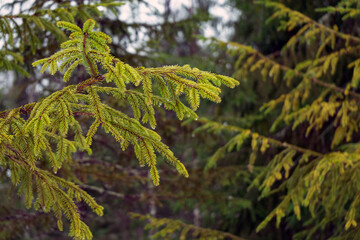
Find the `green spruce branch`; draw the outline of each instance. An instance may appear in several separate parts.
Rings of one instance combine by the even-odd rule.
[[[264,55],[260,52],[249,46],[244,45],[234,42],[224,42],[216,39],[212,40],[217,41],[220,45],[224,46],[228,45],[231,52],[235,51],[233,49],[238,49],[241,59],[243,59],[243,55],[245,52],[251,56],[256,57],[260,59],[253,65],[245,64],[251,67],[250,71],[254,71],[260,68],[265,64],[269,64],[272,67],[269,73],[276,80],[279,76],[278,68],[279,69],[283,70],[286,74],[290,78],[297,76],[303,79],[309,79],[313,83],[317,85],[331,89],[356,98],[360,100],[360,94],[350,90],[336,86],[336,85],[322,81],[308,73],[304,73],[296,68],[295,69],[279,63],[271,58]],[[304,68],[304,66],[309,66],[327,62],[325,67],[323,71],[327,73],[331,58],[336,58],[337,59],[343,55],[347,54],[351,54],[360,50],[360,46],[356,46],[354,47],[350,47],[334,52],[327,56],[323,56],[322,58],[311,61],[308,61],[302,64],[298,64],[298,68]],[[335,70],[336,65],[332,64],[331,67]],[[251,61],[255,61],[254,59]]]
[[[187,224],[179,220],[175,220],[167,218],[163,218],[159,219],[152,217],[149,215],[143,215],[135,213],[131,213],[131,217],[136,219],[149,221],[145,228],[151,230],[155,230],[156,232],[152,237],[156,239],[161,239],[168,238],[174,235],[175,233],[179,232],[179,239],[183,240],[187,239],[190,235],[199,239],[203,240],[208,239],[226,239],[241,240],[245,240],[245,239],[230,233],[211,229],[204,228],[190,224]]]
[[[249,72],[259,70],[263,79],[273,78],[274,82],[280,79],[290,87],[292,79],[301,79],[300,83],[288,92],[264,104],[262,108],[266,114],[277,114],[275,107],[282,102],[281,112],[276,118],[270,132],[283,120],[286,127],[293,121],[293,130],[303,123],[307,123],[306,138],[312,133],[320,133],[320,137],[326,136],[325,144],[320,144],[324,149],[322,153],[256,134],[248,129],[244,129],[212,122],[204,121],[204,125],[197,130],[207,130],[215,133],[223,130],[227,130],[237,133],[224,146],[217,150],[208,163],[207,167],[213,167],[218,159],[225,157],[228,152],[239,151],[246,139],[250,139],[251,147],[248,166],[250,171],[259,152],[264,153],[271,145],[275,147],[285,147],[265,162],[266,166],[256,177],[248,189],[256,186],[261,192],[260,199],[267,197],[272,194],[281,194],[282,198],[280,202],[258,226],[257,231],[262,230],[271,220],[276,219],[277,227],[289,213],[293,213],[299,221],[306,215],[302,212],[310,213],[313,225],[299,234],[305,238],[312,239],[314,233],[321,231],[333,223],[336,219],[341,225],[333,236],[344,237],[348,239],[355,238],[359,235],[358,221],[357,217],[359,200],[358,187],[359,176],[357,173],[360,161],[359,153],[360,149],[356,136],[360,120],[358,102],[360,95],[357,91],[360,82],[359,37],[341,33],[337,27],[329,28],[315,21],[296,11],[290,9],[281,4],[269,1],[264,1],[264,5],[276,8],[272,19],[286,20],[280,22],[280,29],[288,31],[299,29],[290,39],[284,47],[282,53],[285,57],[286,51],[290,50],[295,59],[297,54],[295,49],[304,50],[302,46],[309,50],[318,49],[315,53],[309,53],[305,61],[299,62],[292,68],[280,63],[250,47],[231,42],[227,43],[221,42],[221,45],[228,48],[228,54],[238,57],[235,64],[236,74],[240,79],[248,77]],[[346,56],[351,62],[347,65],[351,79],[340,79],[347,86],[342,88],[333,83],[338,80],[336,76],[345,76],[344,69],[337,64]],[[326,88],[320,91],[311,87],[315,84]],[[326,83],[323,79],[329,79],[333,81]]]
[[[11,178],[14,185],[19,185],[19,194],[25,196],[27,207],[41,208],[46,212],[52,211],[58,220],[58,229],[63,230],[62,218],[63,214],[70,222],[69,235],[77,239],[91,239],[92,235],[87,225],[81,221],[79,211],[75,202],[82,201],[86,202],[96,214],[102,215],[102,207],[97,204],[94,199],[78,186],[70,181],[55,175],[62,167],[73,163],[72,154],[79,151],[87,151],[90,155],[93,139],[99,128],[112,135],[124,151],[131,144],[141,167],[148,166],[154,184],[159,185],[160,179],[157,164],[160,155],[183,176],[188,177],[188,173],[185,167],[174,155],[167,145],[161,142],[161,137],[154,131],[144,125],[149,124],[154,130],[156,126],[155,112],[157,107],[163,107],[167,110],[175,111],[179,119],[191,117],[198,118],[194,111],[199,107],[201,97],[216,102],[220,102],[220,87],[223,84],[233,88],[240,83],[232,78],[203,71],[189,66],[168,66],[156,68],[134,68],[111,55],[108,45],[111,41],[110,36],[93,30],[97,23],[89,18],[81,28],[69,22],[59,21],[58,26],[70,31],[69,40],[61,44],[62,49],[51,56],[33,63],[34,67],[42,65],[40,72],[50,71],[52,75],[59,71],[64,72],[64,82],[68,81],[79,64],[85,66],[91,78],[74,85],[69,85],[37,102],[28,104],[18,108],[0,112],[0,153],[0,164],[11,171]],[[104,103],[102,99],[104,93],[115,99],[129,104],[134,113],[133,117]],[[78,116],[87,119],[90,126],[84,135]],[[45,169],[41,169],[38,165],[41,160],[47,162]],[[127,85],[132,85],[131,89]]]
[[[319,29],[335,35],[345,40],[350,40],[355,42],[360,43],[360,38],[352,35],[343,33],[338,31],[337,29],[333,29],[322,24],[299,12],[294,10],[287,7],[283,4],[275,2],[269,1],[258,1],[256,2],[262,4],[268,7],[276,9],[273,15],[269,19],[268,21],[278,18],[278,19],[287,18],[290,20],[286,24],[287,29],[291,30],[295,28],[296,26],[300,26],[306,24],[310,24],[310,26],[314,26]],[[327,11],[332,8],[328,8]]]

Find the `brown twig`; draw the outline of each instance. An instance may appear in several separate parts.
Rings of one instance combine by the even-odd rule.
[[[92,76],[95,77],[97,75],[95,69],[88,56],[86,52],[86,40],[89,34],[86,31],[84,34],[83,49],[83,51],[84,55],[87,60],[88,63],[91,70]]]

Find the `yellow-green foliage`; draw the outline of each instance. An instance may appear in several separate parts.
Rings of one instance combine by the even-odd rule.
[[[359,110],[360,94],[358,93],[360,78],[360,37],[340,32],[337,26],[327,26],[281,4],[269,1],[262,1],[264,5],[274,9],[274,13],[270,20],[281,19],[279,30],[296,31],[281,51],[282,60],[292,54],[305,48],[317,49],[317,51],[308,53],[305,60],[282,63],[272,56],[266,56],[255,49],[238,43],[215,41],[231,55],[237,57],[235,77],[245,81],[251,73],[258,72],[259,79],[273,79],[274,84],[285,82],[290,91],[265,103],[262,108],[265,114],[280,112],[270,131],[263,136],[248,129],[202,120],[204,125],[196,131],[206,130],[210,132],[228,131],[234,134],[227,144],[216,151],[208,163],[207,168],[213,167],[229,152],[240,149],[247,138],[252,150],[248,165],[251,172],[256,156],[266,152],[268,148],[273,148],[277,153],[256,178],[250,187],[257,187],[261,192],[261,199],[275,192],[283,194],[280,204],[274,209],[258,227],[257,231],[261,230],[275,217],[278,226],[285,216],[292,211],[299,221],[302,216],[301,210],[307,209],[314,219],[321,213],[322,220],[314,223],[314,227],[304,231],[308,240],[317,229],[322,229],[335,221],[340,222],[346,231],[334,232],[334,236],[344,239],[358,239],[360,235],[359,220],[359,179],[360,147],[356,136],[359,132],[360,117]],[[326,134],[332,134],[330,139],[327,135],[332,150],[316,152],[306,147],[301,147],[269,137],[270,133],[279,129],[280,125],[292,126],[295,131],[299,126],[306,127],[305,135],[308,136],[315,131],[323,131],[327,127]],[[359,1],[342,1],[338,6],[320,9],[327,12],[338,12],[344,15],[344,19],[359,16]],[[340,79],[347,84],[343,87],[337,86],[338,78],[348,78],[342,75],[342,66],[338,66],[345,57],[350,62],[347,66],[351,75],[349,79]]]
[[[145,220],[149,221],[145,228],[150,230],[157,231],[151,238],[158,239],[174,239],[174,236],[181,240],[190,239],[188,238],[194,239],[205,240],[214,239],[223,240],[227,239],[240,240],[245,240],[242,238],[234,235],[230,233],[204,228],[197,226],[185,223],[179,220],[175,220],[166,218],[157,219],[148,215],[143,215],[132,213],[131,217],[141,220]]]
[[[61,20],[73,23],[77,20],[81,20],[85,21],[89,18],[96,18],[102,15],[100,8],[105,8],[114,12],[116,8],[124,3],[114,2],[108,3],[102,2],[104,3],[93,3],[81,4],[77,6],[71,6],[70,3],[58,3],[56,9],[37,9],[36,11],[32,11],[28,14],[22,13],[15,15],[0,15],[0,38],[4,45],[0,51],[0,69],[9,70],[14,70],[25,76],[29,76],[28,72],[22,67],[23,63],[22,55],[18,53],[15,49],[19,49],[22,53],[29,46],[34,55],[38,49],[42,48],[43,43],[39,38],[37,34],[38,32],[49,31],[60,43],[67,39],[66,34],[55,26],[54,22]]]
[[[64,71],[64,81],[68,81],[77,65],[83,65],[89,70],[90,78],[76,85],[69,85],[38,102],[29,104],[19,108],[0,113],[0,164],[10,170],[12,183],[19,186],[19,194],[24,195],[27,207],[41,208],[45,212],[52,211],[57,218],[59,230],[63,229],[62,214],[70,221],[70,235],[76,239],[91,239],[92,235],[86,224],[82,222],[75,201],[83,201],[89,205],[97,215],[102,215],[103,208],[96,203],[93,198],[75,184],[54,175],[65,163],[72,163],[72,153],[87,150],[90,155],[94,136],[100,127],[113,136],[124,150],[131,144],[141,166],[148,166],[154,184],[159,185],[160,177],[156,166],[159,154],[181,174],[188,178],[188,173],[185,167],[174,155],[167,145],[161,142],[161,137],[154,131],[143,125],[148,123],[154,130],[156,126],[155,109],[161,107],[175,112],[180,120],[186,117],[198,118],[194,111],[199,107],[201,97],[220,103],[220,85],[224,84],[232,88],[238,85],[237,81],[229,77],[214,74],[186,66],[168,66],[157,68],[134,68],[111,55],[107,44],[111,42],[111,38],[102,32],[91,31],[96,24],[94,20],[88,19],[81,28],[69,22],[59,21],[58,26],[72,32],[68,40],[61,45],[62,49],[51,56],[33,63],[34,67],[42,65],[40,70],[43,74],[48,68],[52,75],[59,71]],[[105,93],[130,105],[134,113],[132,117],[104,103],[101,98]],[[90,124],[88,131],[84,134],[76,115],[88,116]],[[53,171],[39,168],[37,162],[41,159],[46,159]],[[128,84],[133,84],[132,91],[127,88]],[[24,119],[21,114],[29,114],[28,118]],[[181,100],[183,94],[188,105]],[[159,91],[154,91],[154,86],[158,86]]]

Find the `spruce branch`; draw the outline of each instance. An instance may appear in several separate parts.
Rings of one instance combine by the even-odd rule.
[[[289,16],[289,18],[293,17],[299,20],[295,23],[289,24],[289,28],[294,28],[294,24],[300,25],[308,23],[320,29],[335,35],[345,40],[349,39],[355,42],[356,42],[360,43],[360,38],[357,37],[352,35],[343,33],[326,26],[318,22],[299,12],[295,10],[289,8],[284,5],[285,4],[269,1],[256,1],[256,3],[262,4],[266,6],[267,7],[271,7],[276,9],[278,11],[276,11],[271,19],[281,16]]]
[[[136,213],[131,213],[131,217],[141,220],[146,220],[149,222],[145,227],[157,231],[152,237],[156,239],[158,238],[169,237],[178,231],[184,229],[180,233],[180,239],[185,239],[191,232],[193,236],[200,237],[199,239],[222,239],[245,240],[245,239],[230,233],[201,227],[190,224],[187,224],[179,220],[175,220],[167,218],[155,218],[148,215],[143,215]]]
[[[72,153],[87,150],[91,155],[91,145],[94,137],[100,127],[113,136],[123,150],[132,144],[141,167],[147,164],[154,185],[159,185],[160,178],[157,166],[159,154],[182,175],[187,178],[189,175],[185,167],[174,155],[168,146],[161,142],[161,137],[154,131],[142,125],[148,122],[152,128],[156,128],[155,108],[163,104],[166,109],[175,111],[179,119],[192,116],[198,118],[194,111],[199,107],[201,97],[220,103],[220,86],[223,84],[229,87],[235,87],[240,83],[229,77],[211,73],[187,66],[168,66],[147,69],[142,67],[134,68],[111,55],[107,44],[111,43],[111,38],[102,32],[92,31],[97,23],[89,18],[84,24],[82,29],[70,22],[58,21],[58,26],[70,31],[70,39],[61,45],[62,49],[51,56],[34,62],[33,67],[41,65],[40,73],[49,69],[52,76],[58,71],[65,71],[63,81],[67,81],[77,66],[81,64],[85,66],[91,78],[74,85],[69,85],[37,102],[27,104],[15,109],[0,112],[0,149],[4,154],[0,161],[11,170],[13,184],[20,184],[20,193],[25,195],[26,205],[36,209],[42,208],[47,212],[52,211],[57,219],[59,231],[63,229],[62,214],[70,221],[69,235],[75,238],[91,239],[92,235],[87,225],[81,221],[79,211],[74,201],[84,200],[97,215],[102,215],[102,207],[97,204],[93,198],[75,184],[54,174],[65,165],[67,166],[73,162]],[[105,103],[102,93],[105,93],[130,105],[134,111],[134,118]],[[86,120],[92,120],[86,136],[83,135],[80,120],[74,116],[85,116]],[[40,169],[37,162],[47,160],[46,169]],[[182,98],[183,93],[190,107],[184,104]],[[132,84],[135,90],[126,90],[128,84]],[[160,92],[153,89],[157,86],[154,82],[161,86]],[[141,111],[143,115],[140,123]],[[36,191],[32,192],[33,186]]]
[[[218,132],[224,130],[239,133],[229,140],[227,144],[217,150],[209,160],[206,166],[206,170],[207,170],[215,166],[217,161],[224,156],[226,152],[231,152],[236,145],[238,149],[243,143],[246,138],[251,138],[252,151],[257,151],[258,139],[262,144],[260,150],[263,154],[270,146],[269,144],[291,150],[300,153],[304,154],[309,157],[310,156],[317,158],[321,158],[325,156],[324,154],[310,149],[305,148],[289,143],[280,141],[276,139],[269,137],[261,135],[248,129],[244,129],[239,127],[230,125],[226,125],[208,120],[201,117],[198,121],[204,125],[196,129],[195,132],[203,131],[207,130],[209,132]],[[250,161],[249,166],[249,170],[252,171],[253,166],[253,162]]]
[[[36,104],[36,102],[32,103],[30,103],[25,105],[11,110],[7,110],[0,112],[0,119],[3,118],[7,118],[8,116],[11,112],[24,114],[26,115],[30,115],[32,111]],[[104,78],[102,75],[98,75],[98,76],[89,79],[76,85],[71,85],[74,86],[69,88],[73,89],[71,88],[76,87],[76,93],[80,93],[81,92],[86,88],[88,87],[104,80]],[[74,112],[74,115],[93,115],[92,113],[80,112]]]
[[[310,79],[314,84],[328,88],[342,93],[345,95],[349,95],[356,98],[360,100],[360,94],[337,86],[333,84],[324,82],[314,77],[308,76],[307,74],[300,71],[296,69],[291,68],[285,65],[281,64],[269,57],[264,55],[260,52],[256,50],[249,46],[245,46],[241,44],[229,41],[230,42],[224,42],[220,40],[212,39],[218,42],[222,45],[228,45],[240,49],[245,49],[250,55],[258,57],[266,62],[267,62],[274,66],[277,66],[285,72],[293,72],[297,76],[301,77],[303,79]],[[348,47],[347,49],[343,49],[338,52],[333,53],[330,55],[337,55],[338,57],[345,54],[350,54],[356,51],[360,51],[360,45],[353,47]],[[321,59],[326,59],[329,56],[325,56]],[[317,61],[322,61],[319,58]]]
[[[95,69],[95,68],[90,60],[89,56],[87,55],[86,48],[86,41],[88,37],[88,33],[86,32],[84,33],[83,48],[83,53],[87,61],[87,62],[90,67],[91,71],[93,77],[97,75]]]

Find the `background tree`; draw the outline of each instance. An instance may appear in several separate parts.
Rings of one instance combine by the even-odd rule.
[[[335,237],[352,239],[357,237],[356,228],[347,232],[350,226],[357,226],[356,219],[348,217],[355,212],[357,187],[352,184],[353,173],[342,175],[346,171],[353,171],[357,157],[353,155],[355,148],[349,149],[354,144],[344,144],[344,142],[356,142],[356,109],[348,110],[340,110],[351,102],[355,104],[357,97],[355,84],[358,74],[356,66],[358,56],[357,43],[358,2],[341,1],[336,8],[330,7],[318,11],[327,13],[317,22],[301,13],[290,9],[281,4],[268,2],[263,5],[273,9],[273,19],[280,19],[280,30],[286,30],[290,36],[281,52],[266,56],[255,48],[236,43],[216,42],[228,49],[229,54],[236,57],[235,76],[244,81],[240,88],[246,87],[247,83],[251,84],[248,91],[241,93],[246,98],[252,89],[264,93],[253,103],[263,105],[262,110],[233,120],[234,126],[228,125],[232,118],[221,119],[221,123],[209,122],[201,128],[218,133],[220,129],[235,133],[233,138],[211,158],[207,164],[208,169],[218,164],[217,168],[237,164],[243,160],[250,171],[254,171],[254,179],[248,190],[256,186],[260,189],[259,199],[267,202],[261,206],[268,206],[275,200],[274,209],[256,229],[261,230],[275,217],[284,239],[290,235],[299,239],[324,238]],[[271,236],[275,229],[271,226],[258,236],[263,239],[262,233],[270,239],[280,237]],[[267,166],[259,173],[254,170],[254,160]],[[337,15],[337,11],[344,13],[342,18]],[[221,162],[217,160],[230,152]],[[239,155],[235,153],[234,148],[240,150]],[[286,215],[286,221],[280,221]]]

